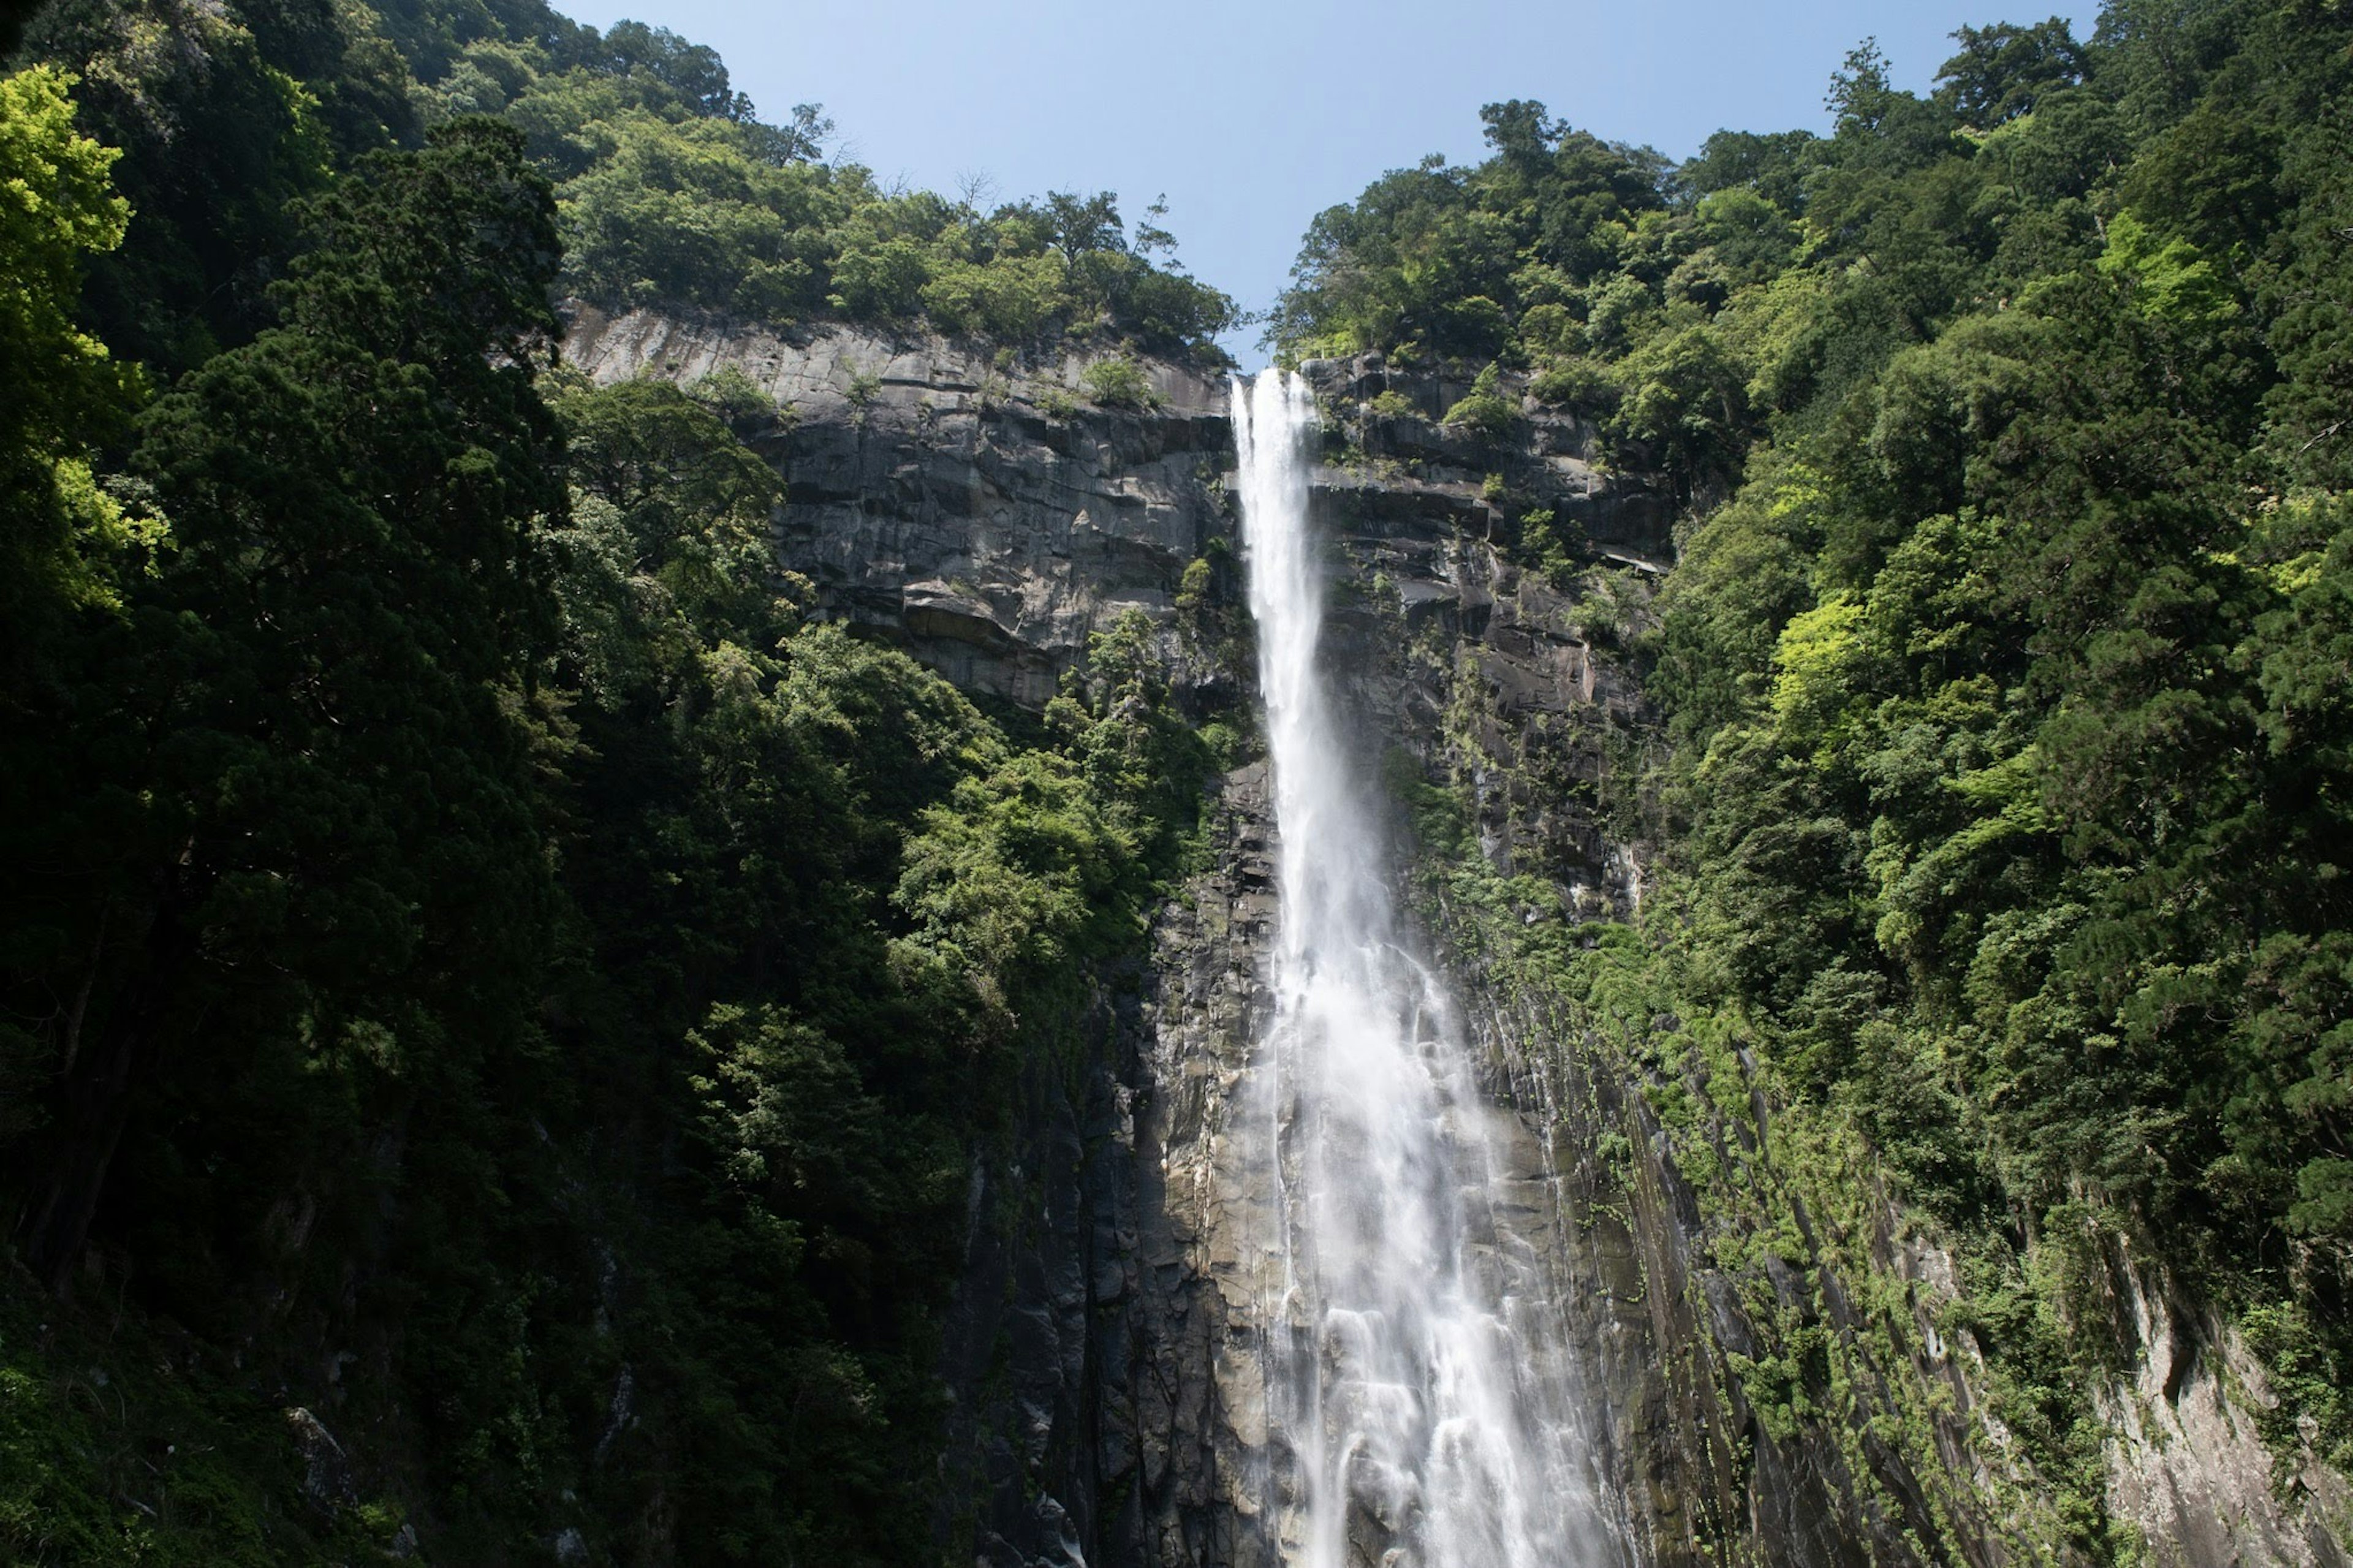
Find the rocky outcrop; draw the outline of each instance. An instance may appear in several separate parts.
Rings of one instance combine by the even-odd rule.
[[[2196,1568],[2208,1563],[2280,1563],[2303,1568],[2345,1568],[2353,1562],[2353,1492],[2343,1477],[2306,1451],[2303,1464],[2282,1487],[2254,1415],[2274,1403],[2265,1372],[2237,1332],[2210,1310],[2201,1312],[2169,1299],[2161,1280],[2121,1256],[2110,1261],[2140,1352],[2129,1373],[2101,1394],[2101,1407],[2112,1433],[2108,1454],[2112,1501],[2121,1514],[2142,1523],[2154,1568]],[[2299,1497],[2303,1507],[2293,1512],[2281,1507],[2283,1492]]]
[[[1207,832],[1214,863],[1161,913],[1147,960],[1103,974],[1064,1045],[1032,1064],[1017,1134],[972,1170],[966,1268],[943,1350],[953,1409],[939,1531],[955,1558],[997,1567],[1253,1568],[1276,1562],[1278,1456],[1266,1430],[1253,1218],[1271,1184],[1231,1125],[1243,1109],[1264,1002],[1261,962],[1273,912],[1265,780],[1255,765],[1227,777]],[[1459,980],[1492,1096],[1508,1116],[1498,1226],[1552,1277],[1590,1407],[1596,1487],[1615,1523],[1597,1563],[1998,1566],[2024,1560],[2022,1525],[1997,1500],[2028,1491],[1988,1410],[1972,1347],[1939,1331],[1954,1264],[1867,1185],[1837,1267],[1799,1270],[1768,1249],[1743,1279],[1717,1261],[1727,1226],[1681,1167],[1641,1071],[1584,1037],[1543,1003],[1467,964]],[[566,354],[597,378],[742,372],[780,406],[758,444],[790,484],[775,528],[780,566],[812,584],[817,613],[900,645],[973,693],[1035,708],[1084,656],[1088,635],[1129,608],[1152,616],[1190,700],[1231,701],[1239,674],[1196,647],[1177,611],[1187,564],[1232,546],[1230,434],[1220,378],[1155,364],[1149,406],[1105,408],[1086,402],[1083,356],[1024,360],[925,336],[837,326],[773,331],[579,310]],[[1615,813],[1626,765],[1653,742],[1651,718],[1622,652],[1672,557],[1672,496],[1660,480],[1608,468],[1588,422],[1524,399],[1516,428],[1478,436],[1439,422],[1470,387],[1363,359],[1310,365],[1331,444],[1315,491],[1337,555],[1329,658],[1344,675],[1367,768],[1470,784],[1476,851],[1501,872],[1536,879],[1578,916],[1624,915],[1641,900],[1646,853]],[[2143,1529],[2152,1563],[2337,1567],[2348,1560],[2322,1521],[2346,1511],[2341,1480],[2316,1467],[2300,1483],[2311,1507],[2284,1504],[2247,1409],[2264,1397],[2253,1362],[2215,1324],[2186,1330],[2159,1293],[2138,1299],[2139,1342],[2107,1401],[2111,1504]],[[1746,1373],[1789,1330],[1897,1346],[1844,1362],[1857,1422],[1777,1423],[1753,1401]],[[1739,1062],[1679,1089],[1756,1109],[1715,1129],[1717,1164],[1755,1173],[1753,1202],[1812,1257],[1831,1223],[1771,1184],[1770,1110]],[[1572,575],[1536,569],[1522,527],[1541,513],[1580,555]],[[1894,1313],[1908,1327],[1892,1340],[1862,1331]]]
[[[1508,495],[1514,510],[1541,509],[1593,546],[1599,558],[1661,572],[1672,549],[1672,496],[1661,475],[1609,469],[1602,461],[1599,428],[1576,411],[1521,396],[1514,428],[1484,433],[1442,423],[1447,413],[1473,390],[1472,384],[1430,372],[1395,370],[1377,353],[1345,361],[1310,361],[1302,370],[1315,386],[1345,461],[1325,475],[1324,488],[1354,531],[1391,529],[1400,524],[1449,529],[1466,538],[1493,539],[1505,514],[1500,500]]]
[[[778,420],[754,441],[787,480],[788,500],[776,521],[779,560],[814,584],[819,617],[840,620],[897,643],[965,689],[1037,708],[1084,653],[1088,634],[1133,606],[1166,619],[1185,565],[1198,554],[1219,513],[1213,486],[1230,456],[1223,381],[1161,363],[1148,366],[1149,403],[1129,409],[1084,404],[1082,356],[1035,363],[934,338],[843,326],[754,331],[638,311],[614,318],[579,305],[565,346],[568,360],[602,382],[650,374],[691,382],[727,366],[777,400]]]

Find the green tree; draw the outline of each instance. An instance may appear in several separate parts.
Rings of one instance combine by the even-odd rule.
[[[2054,17],[2031,26],[2000,24],[1984,27],[1963,26],[1952,36],[1961,49],[1938,70],[1939,98],[1969,124],[1988,128],[2031,112],[2046,95],[2084,81],[2091,70],[2090,58],[2073,36],[2064,19]]]
[[[72,318],[86,256],[121,242],[129,211],[108,182],[117,153],[74,132],[70,77],[39,66],[0,80],[0,342],[13,383],[0,414],[0,712],[11,735],[0,809],[36,837],[75,800],[74,740],[66,731],[78,700],[75,649],[86,623],[119,609],[124,586],[142,568],[134,547],[162,544],[161,525],[103,488],[93,471],[91,446],[122,426],[138,384]],[[0,1031],[0,1140],[38,1121],[39,1085],[79,1046],[83,1009],[25,994],[27,978],[59,962],[68,930],[43,904],[33,857],[10,856],[0,876],[10,940],[0,973],[15,1005]]]
[[[309,213],[317,242],[280,292],[283,325],[207,363],[155,406],[144,422],[138,465],[176,521],[173,557],[92,671],[116,691],[123,729],[102,745],[98,802],[54,825],[61,863],[79,867],[72,984],[91,997],[79,1048],[67,1054],[24,1235],[26,1256],[53,1274],[76,1258],[133,1113],[174,1119],[174,1097],[255,1091],[301,1096],[301,1059],[314,1052],[366,1079],[370,1062],[349,1043],[385,1029],[410,1039],[389,1091],[417,1092],[465,1062],[427,1046],[463,1017],[489,1028],[525,1006],[533,954],[514,944],[543,895],[523,740],[510,710],[531,654],[552,626],[535,528],[563,514],[556,429],[532,384],[554,328],[545,300],[557,256],[546,184],[522,163],[520,134],[477,121],[448,128],[421,154],[381,154]],[[171,1186],[136,1139],[147,1216],[171,1224]],[[237,1116],[224,1107],[206,1136],[234,1137]],[[80,837],[127,814],[119,837]]]
[[[45,10],[29,31],[25,53],[79,77],[79,113],[85,125],[124,154],[113,172],[135,215],[123,241],[92,266],[78,315],[120,354],[168,374],[181,374],[216,350],[247,340],[268,322],[268,285],[299,242],[292,203],[324,187],[337,151],[332,135],[340,129],[372,137],[365,127],[340,127],[322,113],[339,61],[318,58],[321,52],[298,28],[268,28],[274,7],[254,6],[266,28],[290,53],[283,63],[264,54],[260,38],[239,13],[216,5],[134,0],[58,0]],[[290,66],[313,68],[323,79],[315,91]]]
[[[89,447],[120,424],[135,392],[135,382],[111,360],[104,344],[78,328],[73,318],[86,258],[121,244],[130,212],[108,178],[119,153],[74,131],[70,76],[37,66],[0,79],[0,184],[12,197],[0,211],[0,342],[6,344],[13,386],[0,416],[0,526],[5,529],[0,592],[0,659],[12,691],[24,689],[39,637],[55,634],[66,606],[107,598],[108,546],[120,541],[121,510],[90,485]]]

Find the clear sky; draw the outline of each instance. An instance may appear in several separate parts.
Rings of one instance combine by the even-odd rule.
[[[1714,130],[1824,129],[1823,89],[1847,51],[1865,36],[1876,36],[1900,87],[1926,89],[1959,25],[2040,20],[2049,10],[1988,0],[880,0],[812,5],[784,0],[555,0],[559,9],[599,27],[630,16],[716,47],[765,119],[782,120],[795,102],[821,102],[838,123],[845,152],[882,176],[953,194],[966,177],[987,176],[998,200],[1061,190],[1116,190],[1129,222],[1163,192],[1186,266],[1256,310],[1283,288],[1304,226],[1322,207],[1351,198],[1374,176],[1436,152],[1461,162],[1481,155],[1481,104],[1532,97],[1578,128],[1684,158]],[[1260,361],[1252,328],[1228,343],[1249,363]]]

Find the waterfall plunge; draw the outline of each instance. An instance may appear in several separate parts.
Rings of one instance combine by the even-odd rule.
[[[1324,583],[1308,507],[1314,412],[1302,380],[1272,368],[1232,388],[1250,597],[1257,626],[1278,832],[1281,913],[1271,976],[1276,1009],[1260,1049],[1257,1124],[1278,1175],[1274,1247],[1282,1300],[1265,1303],[1269,1392],[1285,1562],[1300,1568],[1580,1568],[1615,1557],[1593,1510],[1550,1281],[1494,1225],[1498,1181],[1491,1124],[1440,982],[1402,946],[1389,899],[1384,837],[1358,749],[1347,744],[1318,662]]]

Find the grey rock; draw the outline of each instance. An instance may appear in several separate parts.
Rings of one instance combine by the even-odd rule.
[[[1209,487],[1228,459],[1230,438],[1221,383],[1166,365],[1151,367],[1159,407],[1149,414],[1088,408],[1063,418],[1039,401],[1077,384],[1084,363],[1076,357],[998,370],[987,359],[937,338],[840,326],[769,331],[682,322],[641,310],[617,318],[575,306],[565,356],[602,384],[652,374],[690,381],[728,366],[745,374],[789,412],[755,442],[788,481],[788,498],[775,522],[781,562],[814,583],[818,613],[897,642],[965,689],[1040,707],[1084,652],[1088,635],[1131,607],[1166,621],[1183,567],[1201,552],[1220,511]]]
[[[330,1515],[360,1500],[348,1458],[342,1446],[311,1411],[303,1407],[290,1407],[283,1413],[295,1447],[304,1467],[303,1493],[311,1507]]]

